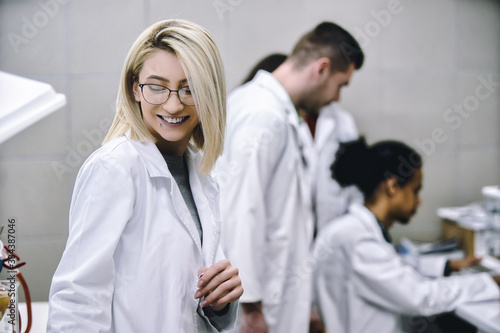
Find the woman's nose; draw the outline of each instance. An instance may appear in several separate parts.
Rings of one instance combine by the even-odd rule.
[[[180,100],[179,96],[177,92],[171,92],[170,95],[167,100],[162,106],[164,110],[171,114],[178,112],[182,110],[183,110],[184,106]]]

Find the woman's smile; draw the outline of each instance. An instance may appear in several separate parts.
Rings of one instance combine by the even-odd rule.
[[[190,116],[178,117],[172,117],[160,115],[157,115],[159,119],[160,118],[161,123],[174,126],[179,126],[183,124],[189,117]]]

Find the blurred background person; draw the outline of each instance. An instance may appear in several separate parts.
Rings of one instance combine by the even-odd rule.
[[[246,332],[307,332],[309,327],[310,309],[310,272],[297,273],[309,253],[313,237],[313,219],[310,182],[306,175],[306,167],[297,109],[303,109],[307,112],[316,112],[336,99],[342,87],[348,83],[354,71],[362,65],[363,57],[358,44],[350,34],[338,25],[324,21],[302,37],[295,46],[290,56],[274,72],[259,71],[251,81],[233,91],[229,100],[227,144],[218,165],[217,172],[229,171],[230,178],[221,183],[222,239],[223,247],[229,258],[240,270],[245,289],[242,304],[241,329]],[[352,52],[345,52],[341,46],[348,47]]]
[[[311,185],[311,193],[315,222],[315,233],[329,222],[347,212],[348,207],[354,202],[363,203],[362,193],[354,186],[342,187],[332,178],[330,169],[340,142],[352,141],[358,137],[358,132],[353,117],[338,105],[339,95],[336,101],[324,107],[318,113],[308,113],[301,109],[296,109],[302,119],[300,130],[304,144],[303,151],[306,161],[307,176]],[[252,80],[260,69],[271,73],[287,59],[287,55],[279,53],[273,53],[261,59],[251,70],[243,82],[244,84]],[[310,332],[322,332],[323,324],[313,309],[311,315],[311,325]]]
[[[476,258],[468,258],[439,266],[434,264],[434,278],[422,275],[417,269],[404,262],[395,251],[388,231],[396,222],[407,224],[416,212],[420,202],[419,192],[422,188],[422,159],[416,151],[402,143],[395,141],[382,141],[370,146],[362,139],[341,145],[331,172],[341,185],[356,185],[363,193],[365,198],[364,205],[354,204],[349,208],[349,213],[323,229],[319,234],[315,244],[314,255],[316,266],[313,283],[320,315],[326,326],[328,332],[348,333],[381,332],[402,332],[401,315],[431,315],[452,311],[459,305],[466,302],[496,299],[500,298],[500,276],[492,276],[488,273],[443,277],[447,266],[452,270],[458,270],[468,265],[477,263]]]
[[[307,112],[300,108],[296,110],[301,118],[300,130],[303,144],[303,154],[307,163],[306,168],[311,185],[315,223],[315,233],[325,225],[346,212],[352,202],[363,203],[362,193],[354,186],[342,187],[332,178],[330,169],[340,142],[354,141],[359,135],[353,116],[339,106],[340,92],[334,101],[317,112]],[[287,55],[279,53],[273,53],[263,58],[252,68],[247,76],[243,81],[243,85],[252,80],[260,69],[271,73],[286,60]]]

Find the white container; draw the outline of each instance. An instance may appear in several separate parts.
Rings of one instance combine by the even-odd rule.
[[[483,204],[484,207],[487,212],[493,214],[500,214],[500,186],[496,185],[498,186],[486,186],[482,188]]]

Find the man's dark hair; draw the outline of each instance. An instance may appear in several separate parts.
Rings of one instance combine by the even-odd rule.
[[[322,22],[311,31],[305,34],[297,43],[294,48],[290,57],[295,62],[298,67],[302,67],[322,57],[326,57],[330,59],[332,72],[345,72],[351,63],[354,63],[355,70],[361,68],[364,60],[364,55],[358,43],[351,34],[336,24],[331,22]]]

